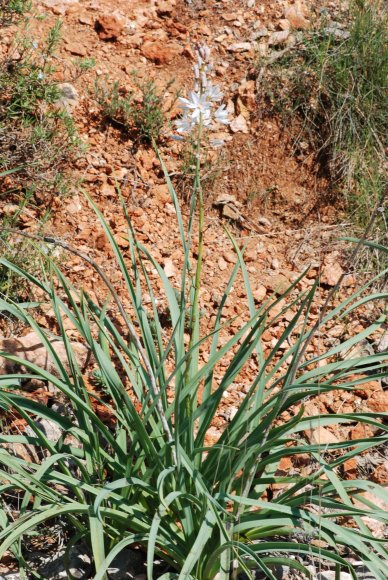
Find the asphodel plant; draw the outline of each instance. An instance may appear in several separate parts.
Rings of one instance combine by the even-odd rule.
[[[379,506],[388,496],[380,485],[363,479],[343,480],[340,469],[346,461],[386,442],[385,413],[360,412],[305,416],[304,405],[310,399],[333,390],[350,391],[387,375],[387,352],[351,359],[341,356],[380,328],[385,319],[383,314],[361,332],[307,360],[303,354],[315,331],[308,319],[318,283],[304,291],[299,288],[305,272],[282,295],[275,295],[256,308],[241,248],[231,239],[238,258],[225,288],[211,329],[200,333],[199,292],[202,281],[200,252],[196,264],[190,248],[195,234],[204,245],[203,200],[200,192],[200,165],[199,161],[187,228],[177,197],[162,158],[158,155],[175,208],[182,246],[182,264],[179,289],[173,284],[150,251],[137,240],[124,204],[123,209],[128,221],[129,252],[122,252],[99,208],[88,198],[107,236],[126,288],[120,296],[101,268],[87,256],[108,289],[105,302],[98,303],[84,290],[79,292],[55,263],[42,256],[42,274],[39,278],[2,258],[0,263],[38,289],[43,303],[51,305],[67,355],[67,366],[58,355],[48,333],[33,315],[41,303],[17,303],[0,299],[0,309],[37,333],[53,363],[51,372],[7,352],[0,352],[1,357],[28,370],[0,376],[0,404],[3,417],[17,415],[30,427],[23,434],[4,431],[0,437],[0,467],[2,508],[0,512],[0,559],[9,549],[18,560],[20,572],[39,577],[27,559],[28,538],[52,525],[61,526],[68,542],[65,563],[78,543],[91,553],[94,580],[106,579],[117,555],[128,546],[142,551],[148,579],[206,580],[235,578],[242,570],[252,578],[256,569],[274,580],[274,568],[282,563],[310,577],[308,566],[312,562],[350,572],[355,580],[357,575],[348,556],[359,558],[378,580],[386,577],[386,551],[382,539],[375,537],[363,518],[386,522],[387,516]],[[373,293],[374,278],[334,307],[326,307],[318,324],[321,331],[335,320],[350,318],[368,302],[386,300],[386,293]],[[325,444],[311,443],[305,433],[319,427],[363,423],[373,428],[373,437]],[[246,394],[233,418],[226,424],[218,440],[210,443],[207,434],[220,410],[223,395],[243,376]],[[226,301],[239,277],[246,289],[248,318],[234,331],[223,318]],[[94,358],[94,375],[98,374],[99,389],[90,390],[88,378],[80,368],[67,332],[69,320]],[[61,405],[50,407],[23,393],[23,382],[34,377],[49,383]],[[296,471],[280,478],[277,473],[281,458],[309,454],[313,468],[306,476]],[[262,343],[263,332],[286,315],[287,324],[270,353],[265,356]],[[156,285],[149,277],[149,263],[157,272],[171,319],[168,329],[157,305]],[[43,418],[55,424],[62,433],[57,441],[50,440],[40,426]],[[15,444],[35,447],[35,459],[28,461],[11,448]],[[145,309],[144,293],[151,297],[151,312]],[[258,371],[244,372],[253,359]],[[105,408],[109,423],[102,420],[101,407]],[[196,128],[204,127],[203,110]],[[122,326],[117,325],[117,312],[122,316]],[[230,329],[227,341],[219,338]],[[200,67],[209,56],[202,53]],[[195,222],[199,203],[199,225]],[[268,493],[272,485],[279,491]]]

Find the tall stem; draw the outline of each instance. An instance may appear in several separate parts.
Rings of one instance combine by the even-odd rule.
[[[193,277],[194,292],[191,307],[190,330],[190,336],[188,348],[189,355],[187,361],[185,373],[185,380],[186,384],[190,380],[193,357],[192,347],[198,339],[199,317],[199,298],[203,257],[204,235],[204,212],[203,195],[200,175],[201,153],[201,146],[203,127],[202,114],[200,118],[196,150],[196,164],[195,177],[193,187],[193,212],[198,204],[199,213],[198,234],[198,247],[197,260],[194,278]],[[189,394],[186,399],[186,409],[187,417],[191,420],[193,413],[193,403]],[[189,443],[191,449],[194,444],[193,425],[189,431]],[[195,355],[198,362],[198,350]]]
[[[193,195],[197,198],[199,214],[198,237],[198,244],[197,261],[194,282],[194,294],[192,308],[192,316],[190,332],[190,336],[189,349],[193,346],[195,338],[195,333],[197,326],[199,323],[199,298],[201,275],[203,257],[204,235],[204,212],[203,195],[201,183],[200,172],[201,149],[202,129],[202,119],[201,119],[198,138],[196,156],[196,171]]]

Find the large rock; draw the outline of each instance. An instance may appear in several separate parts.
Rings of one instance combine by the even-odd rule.
[[[123,30],[125,22],[117,16],[113,14],[102,14],[97,18],[95,25],[95,29],[100,39],[106,41],[115,41],[121,34]]]
[[[16,338],[10,338],[0,337],[0,351],[13,355],[31,363],[55,375],[58,374],[56,367],[49,353],[36,332],[33,331],[24,336]],[[90,360],[91,356],[90,350],[84,344],[76,342],[71,342],[72,350],[79,366],[83,369],[87,365]],[[50,342],[64,367],[69,374],[70,371],[69,364],[64,343],[59,337],[50,337]],[[27,368],[7,359],[0,357],[0,375],[11,374],[17,372],[26,372]]]

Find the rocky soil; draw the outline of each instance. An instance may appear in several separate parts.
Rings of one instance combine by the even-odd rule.
[[[134,142],[118,128],[104,121],[93,95],[94,78],[118,80],[123,91],[134,90],[132,71],[136,69],[137,79],[153,79],[161,91],[174,78],[173,84],[164,94],[166,114],[172,121],[179,112],[173,104],[175,92],[185,94],[193,84],[194,46],[205,43],[212,49],[216,78],[225,95],[232,124],[217,136],[225,141],[224,148],[210,152],[209,178],[204,181],[206,204],[206,247],[201,300],[203,330],[212,321],[230,273],[237,259],[224,228],[228,225],[240,246],[247,244],[245,256],[255,301],[259,305],[274,292],[280,292],[309,265],[309,275],[300,285],[301,290],[312,284],[318,273],[322,274],[321,301],[343,272],[345,248],[337,239],[348,224],[314,153],[307,143],[299,143],[299,150],[277,120],[260,114],[258,104],[262,83],[256,55],[268,55],[286,49],[296,42],[301,31],[312,26],[323,9],[334,22],[345,2],[318,0],[308,3],[279,0],[193,0],[189,3],[181,0],[41,0],[33,2],[38,19],[31,21],[31,34],[40,40],[59,17],[63,22],[56,77],[58,83],[65,83],[63,105],[70,110],[87,151],[73,165],[74,176],[82,180],[82,186],[102,210],[122,250],[129,250],[125,223],[116,191],[116,179],[120,184],[135,231],[164,267],[170,281],[178,280],[182,259],[177,228],[171,227],[175,213],[157,158],[151,147]],[[104,270],[119,291],[123,289],[108,242],[80,188],[75,187],[70,196],[51,199],[51,218],[45,227],[45,233],[55,236],[93,258]],[[336,392],[319,397],[305,409],[309,414],[347,412],[357,410],[388,411],[388,400],[379,381],[371,381],[365,389],[352,393]],[[362,319],[335,324],[312,342],[309,354],[316,354],[362,330],[376,315],[375,307],[365,307]],[[91,295],[102,301],[107,291],[93,269],[80,258],[62,251],[60,259],[66,272],[76,285],[86,287]],[[233,415],[244,393],[245,381],[258,370],[253,360],[250,366],[224,397],[222,409],[209,434],[209,442],[216,441],[224,425]],[[345,465],[345,477],[351,479],[363,474],[380,483],[387,483],[388,473],[383,456],[367,455]],[[166,127],[160,150],[178,189],[186,186],[182,172],[182,145],[171,139],[172,127]],[[238,279],[228,300],[225,316],[240,316],[222,338],[225,342],[246,315],[246,294],[242,281]],[[368,435],[366,426],[353,425],[344,432],[323,428],[310,434],[311,440],[324,444],[345,436],[353,439]],[[18,330],[2,321],[4,340],[10,341],[13,351],[27,357],[32,348],[27,336],[17,337]],[[38,231],[38,208],[20,213],[18,227],[29,234]],[[263,336],[266,353],[273,347],[288,321],[284,317]],[[76,79],[75,62],[78,57],[96,59],[96,67]],[[12,43],[15,30],[11,27],[0,30],[0,52],[5,55]],[[347,296],[362,279],[354,272],[348,272],[341,291],[342,296]],[[297,464],[287,457],[280,466],[285,475],[296,469],[308,474],[312,466]],[[43,308],[38,321],[49,329],[56,331],[54,312]],[[373,348],[385,348],[382,332],[373,337]],[[7,200],[0,199],[0,215],[7,213]],[[312,311],[311,322],[318,318],[320,306],[318,302]],[[69,336],[77,341],[77,332],[69,326]],[[64,577],[49,573],[48,578]],[[6,563],[0,572],[7,573]]]

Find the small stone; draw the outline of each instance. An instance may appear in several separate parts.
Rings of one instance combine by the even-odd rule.
[[[344,334],[345,330],[344,326],[339,324],[331,328],[327,333],[330,337],[337,338],[341,337]]]
[[[353,393],[357,396],[361,397],[363,399],[369,399],[373,394],[373,393],[382,391],[382,386],[380,380],[371,380],[373,381],[364,382],[360,384],[355,386]],[[354,378],[352,376],[352,380],[359,378],[363,378],[359,375],[355,375]]]
[[[322,270],[322,275],[321,279],[324,284],[331,286],[335,286],[342,275],[344,271],[340,265],[337,261],[333,261],[328,257]]]
[[[334,37],[339,40],[345,40],[349,38],[350,36],[350,32],[346,30],[343,30],[337,26],[333,25],[334,26],[330,26],[323,29],[323,32]]]
[[[285,19],[280,19],[278,23],[281,30],[289,30],[290,26],[290,24],[289,20]]]
[[[245,133],[249,133],[249,131],[245,117],[241,114],[236,117],[233,120],[230,124],[230,128],[233,133],[241,132],[247,134]]]
[[[167,44],[160,41],[146,41],[141,48],[142,54],[148,59],[159,65],[164,64],[168,64],[172,62],[182,51],[179,46],[172,43]]]
[[[334,443],[338,443],[338,438],[330,431],[324,427],[319,427],[312,430],[306,431],[306,435],[309,440],[311,444],[325,445]]]
[[[85,46],[84,46],[79,42],[70,42],[65,45],[65,47],[66,51],[73,55],[77,56],[84,57],[87,55],[87,51]]]
[[[228,422],[231,422],[236,415],[238,411],[238,409],[239,408],[231,406],[233,407],[228,407],[224,414],[225,418]]]
[[[283,30],[281,31],[273,32],[270,37],[268,41],[269,46],[270,45],[278,45],[285,44],[290,34],[290,30]]]
[[[58,372],[46,348],[37,333],[33,331],[26,335],[18,338],[10,338],[0,337],[0,350],[18,357],[56,375]],[[50,342],[66,371],[70,373],[70,367],[68,361],[66,349],[64,344],[60,337],[49,337]],[[91,357],[88,347],[81,343],[76,342],[72,342],[71,346],[78,363],[81,368],[85,367],[88,363]],[[9,374],[20,371],[20,368],[18,364],[0,357],[0,375]],[[21,372],[26,372],[26,368],[22,366]]]
[[[243,257],[245,262],[247,263],[251,262],[255,262],[257,259],[257,251],[253,248],[248,248],[245,252]]]
[[[388,391],[375,391],[367,401],[367,405],[370,410],[377,413],[388,413]]]
[[[130,244],[129,243],[128,236],[126,232],[119,232],[113,236],[117,245],[122,249],[128,249]]]
[[[377,348],[377,352],[380,353],[388,352],[388,331],[384,333],[379,342]]]
[[[60,92],[60,96],[55,103],[55,104],[61,108],[71,111],[79,102],[78,93],[74,86],[69,83],[61,83],[56,86]]]
[[[69,9],[78,4],[78,0],[41,0],[41,3],[48,8],[50,8],[54,14],[59,15],[65,15]]]
[[[59,440],[62,435],[63,431],[58,425],[58,424],[51,420],[43,418],[35,422],[36,427],[44,433],[48,440],[55,443]],[[24,432],[25,435],[36,436],[35,433],[29,425]]]
[[[101,14],[97,19],[95,23],[95,29],[100,39],[106,41],[115,41],[121,34],[123,30],[124,26],[124,21],[120,19],[116,16],[112,14]]]
[[[176,2],[174,1],[169,1],[162,0],[157,3],[156,10],[157,15],[162,18],[165,17],[171,17],[175,8]]]
[[[89,14],[85,13],[85,14],[80,15],[79,20],[78,18],[79,23],[84,25],[91,26],[93,25],[93,20],[91,16]]]
[[[223,296],[222,294],[217,291],[216,291],[212,293],[211,298],[212,301],[215,306],[219,306],[221,303]]]
[[[224,251],[222,257],[229,263],[236,263],[237,259],[236,253],[232,251]]]
[[[278,294],[282,294],[287,291],[290,285],[290,282],[287,277],[283,274],[279,273],[269,277],[265,284],[267,288]]]
[[[267,290],[265,286],[264,285],[260,285],[257,289],[253,291],[253,297],[255,301],[255,302],[260,303],[263,301],[266,296],[267,292]]]
[[[371,479],[375,482],[385,486],[388,485],[388,467],[387,462],[385,462],[377,467],[374,471],[371,476]]]
[[[270,220],[262,216],[260,216],[257,221],[259,222],[257,223],[263,226],[270,227],[271,227],[271,223]]]
[[[223,257],[220,257],[218,261],[218,266],[221,271],[225,271],[228,266],[227,263]]]
[[[353,457],[344,462],[343,467],[346,479],[349,480],[357,479],[358,472],[358,468],[357,459]]]
[[[285,17],[288,21],[291,27],[297,30],[302,29],[308,29],[310,26],[310,22],[305,17],[302,11],[299,7],[294,5],[289,7],[285,12]]]
[[[172,278],[174,277],[176,273],[176,269],[171,258],[167,258],[164,262],[164,271],[166,275],[168,278]]]
[[[227,49],[230,52],[246,52],[251,50],[253,45],[249,42],[237,42],[239,43],[234,43],[228,46]]]
[[[353,441],[360,439],[366,439],[372,437],[374,433],[370,425],[369,425],[362,423],[357,423],[357,424],[352,430],[350,434],[350,439]]]
[[[256,109],[256,96],[255,81],[251,80],[242,82],[238,89],[238,93],[242,103],[249,111],[254,112]]]

